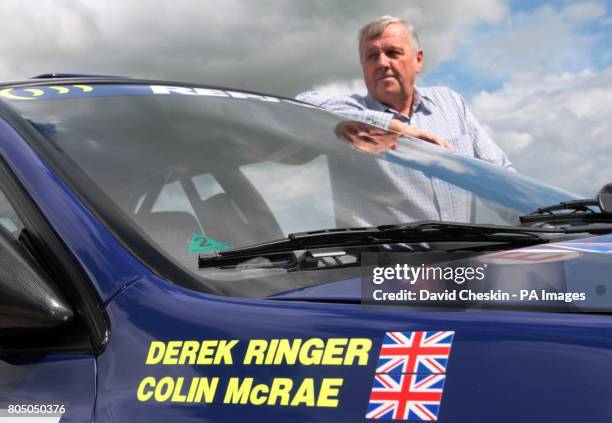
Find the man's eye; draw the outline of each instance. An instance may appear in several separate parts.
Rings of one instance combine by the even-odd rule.
[[[375,59],[380,55],[377,53],[372,53],[368,54],[367,58],[371,60],[374,59]]]

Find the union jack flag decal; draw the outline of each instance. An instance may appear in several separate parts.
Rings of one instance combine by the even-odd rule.
[[[454,335],[453,331],[417,331],[413,332],[387,332],[382,345],[367,412],[366,419],[382,419],[428,421],[436,421],[438,416],[451,346]]]
[[[435,332],[387,332],[382,346],[377,366],[376,373],[432,373],[441,374],[445,373],[454,332],[448,331],[439,331]]]
[[[438,411],[440,406],[445,376],[436,374],[427,375],[409,374],[381,374],[375,376],[374,385],[372,389],[368,411],[366,418],[373,419],[387,419],[433,421],[437,420]]]

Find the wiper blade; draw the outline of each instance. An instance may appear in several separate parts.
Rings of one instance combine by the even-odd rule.
[[[414,223],[387,225],[371,227],[340,228],[288,234],[287,238],[250,246],[199,255],[199,267],[203,268],[228,264],[235,264],[248,258],[283,253],[288,253],[298,250],[307,250],[321,248],[346,247],[381,244],[455,241],[466,242],[483,242],[519,243],[530,245],[548,242],[547,238],[543,237],[537,233],[564,233],[559,229],[535,228],[526,228],[511,226],[453,223],[434,221],[424,221]]]
[[[538,222],[550,220],[576,219],[597,220],[612,219],[612,215],[605,212],[601,209],[599,202],[595,199],[582,199],[578,200],[566,201],[554,205],[536,209],[536,210],[526,215],[518,217],[522,223]],[[590,207],[597,206],[600,211],[595,211]],[[559,213],[555,213],[566,210],[569,212]]]

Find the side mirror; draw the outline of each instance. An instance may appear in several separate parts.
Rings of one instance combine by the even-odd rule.
[[[600,208],[602,212],[612,214],[612,183],[609,183],[601,189],[597,195],[597,201]]]
[[[60,327],[72,321],[74,317],[73,310],[61,293],[24,247],[14,239],[4,227],[0,226],[0,334],[16,334],[21,329],[44,329]]]

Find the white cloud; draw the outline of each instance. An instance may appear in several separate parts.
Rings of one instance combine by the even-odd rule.
[[[533,11],[510,15],[506,0],[464,0],[420,2],[373,0],[326,1],[322,0],[228,0],[221,2],[198,0],[181,0],[177,2],[139,1],[48,0],[42,1],[3,0],[0,14],[4,18],[0,48],[0,80],[20,79],[47,72],[77,72],[163,78],[242,88],[289,96],[314,87],[331,95],[358,92],[365,93],[356,50],[356,35],[359,27],[369,20],[385,14],[393,14],[406,19],[417,27],[425,52],[426,69],[432,69],[446,60],[455,59],[468,66],[479,76],[510,81],[499,90],[481,93],[473,99],[476,114],[492,132],[521,170],[528,174],[560,186],[590,195],[602,184],[612,179],[606,159],[610,158],[609,138],[612,133],[609,112],[612,108],[612,71],[580,71],[595,68],[593,46],[597,41],[596,35],[586,35],[581,30],[590,24],[611,25],[604,3],[592,1],[575,3],[563,2],[564,6],[545,5]],[[457,79],[457,89],[461,90],[461,81]],[[482,31],[481,23],[490,24]]]
[[[462,58],[471,68],[487,77],[508,78],[523,74],[538,74],[542,75],[561,72],[565,70],[575,71],[592,67],[592,47],[599,38],[595,33],[584,33],[580,30],[603,19],[606,13],[606,7],[599,2],[581,2],[557,8],[547,4],[527,13],[518,13],[510,16],[498,25],[473,33],[462,41]]]
[[[523,76],[510,81],[497,91],[480,93],[472,101],[475,113],[500,145],[510,156],[519,170],[529,175],[557,186],[588,196],[592,195],[605,184],[612,181],[612,169],[609,162],[612,157],[612,122],[609,118],[612,107],[612,67],[600,73],[585,71],[573,74],[567,73],[540,78]]]
[[[340,96],[350,94],[357,94],[364,95],[368,92],[364,82],[362,78],[358,78],[350,81],[337,81],[326,84],[315,86],[314,90],[326,95],[331,96]]]
[[[459,36],[475,23],[499,21],[507,12],[506,0],[464,0],[425,2],[390,2],[382,0],[349,0],[332,2],[321,0],[227,0],[223,2],[195,0],[182,0],[177,2],[137,1],[50,0],[46,1],[3,0],[1,13],[4,18],[0,46],[0,80],[20,79],[47,72],[77,72],[166,78],[228,86],[291,96],[300,91],[337,80],[350,81],[360,77],[356,36],[358,29],[369,20],[385,14],[393,14],[411,21],[420,31],[429,66],[433,66],[452,55]]]

